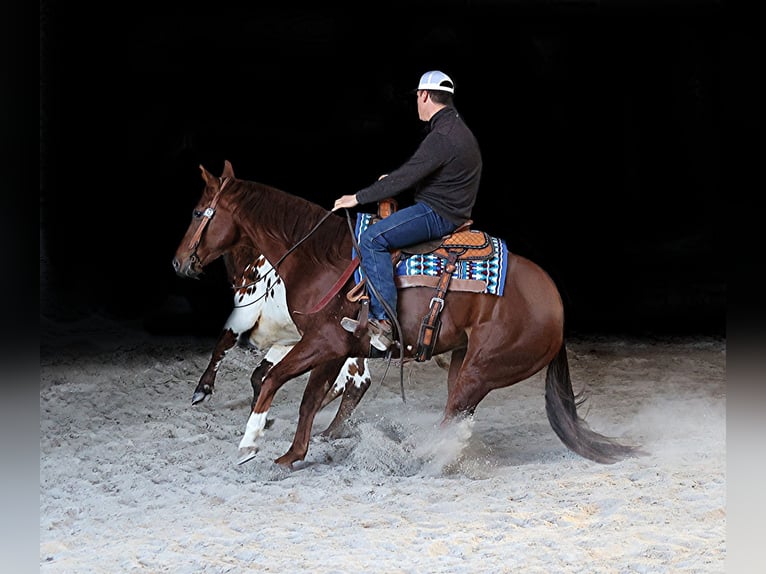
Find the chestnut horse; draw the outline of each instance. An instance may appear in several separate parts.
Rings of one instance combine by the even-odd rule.
[[[296,432],[289,450],[274,462],[290,467],[307,455],[313,421],[331,384],[327,372],[337,372],[348,357],[370,357],[370,337],[365,333],[360,338],[340,327],[340,318],[357,316],[360,304],[344,296],[356,281],[350,276],[341,290],[325,300],[351,263],[354,245],[350,222],[305,199],[263,184],[236,178],[228,160],[220,177],[215,177],[200,165],[204,186],[188,228],[177,249],[172,265],[180,277],[196,277],[204,266],[235,247],[249,247],[264,255],[279,273],[286,290],[288,309],[301,337],[283,359],[266,373],[239,445],[241,463],[255,456],[266,426],[267,414],[278,389],[286,382],[311,370],[300,407]],[[490,391],[523,381],[547,367],[545,382],[546,413],[551,426],[564,445],[581,456],[600,463],[611,463],[640,452],[636,447],[623,444],[590,429],[577,412],[578,399],[573,392],[565,344],[563,303],[554,282],[542,268],[524,257],[510,253],[503,296],[457,291],[448,291],[433,355],[452,351],[447,378],[448,394],[442,421],[443,427],[460,416],[472,416],[478,404]],[[397,318],[399,344],[392,348],[392,356],[409,360],[434,291],[430,287],[408,287],[399,291]]]
[[[223,255],[228,276],[232,278],[232,287],[234,291],[234,308],[226,321],[212,352],[210,360],[193,394],[192,404],[197,404],[210,397],[214,391],[217,373],[228,351],[237,344],[268,351],[250,376],[253,390],[251,409],[255,405],[260,389],[263,376],[273,365],[280,361],[301,337],[288,313],[284,285],[281,279],[263,255],[256,256],[251,248],[237,248]],[[351,414],[371,384],[367,358],[348,358],[323,402],[324,407],[342,394],[342,399],[336,415],[322,435],[333,437],[337,436],[344,422]]]

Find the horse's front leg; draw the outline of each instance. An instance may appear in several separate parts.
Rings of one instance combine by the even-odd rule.
[[[196,405],[212,395],[214,388],[217,372],[226,354],[236,343],[238,336],[231,328],[225,328],[218,339],[213,351],[208,365],[195,389],[192,400],[192,405]]]
[[[237,299],[235,296],[235,307],[229,316],[216,343],[209,363],[194,392],[192,400],[193,405],[198,404],[213,394],[217,372],[227,352],[235,346],[240,335],[252,329],[258,320],[259,312],[255,306],[236,306]]]
[[[258,451],[258,440],[263,434],[267,421],[267,415],[276,393],[284,383],[305,373],[326,359],[317,349],[315,345],[309,345],[301,341],[290,350],[285,357],[267,372],[262,382],[260,391],[253,407],[242,438],[239,445],[240,458],[238,462],[241,464],[253,458]]]
[[[292,445],[285,454],[275,460],[277,464],[291,467],[293,463],[304,459],[307,453],[313,423],[316,413],[320,410],[325,396],[336,379],[346,359],[341,358],[332,360],[315,367],[311,372],[303,396],[299,411],[299,418],[296,431]]]

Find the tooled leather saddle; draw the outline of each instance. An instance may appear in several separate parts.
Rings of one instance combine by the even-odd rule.
[[[398,287],[419,286],[433,286],[434,294],[430,301],[428,311],[422,319],[414,359],[420,362],[428,360],[432,357],[434,347],[441,325],[440,315],[445,305],[445,299],[457,265],[459,260],[484,260],[494,257],[495,251],[490,237],[486,232],[470,230],[473,220],[469,220],[452,233],[444,237],[417,244],[392,251],[392,264],[395,265],[404,256],[428,254],[444,259],[445,263],[438,275],[421,277],[416,280],[399,277],[397,283]],[[357,333],[364,332],[368,321],[369,300],[364,279],[347,293],[347,299],[361,303],[357,319],[359,327]],[[379,201],[377,217],[373,217],[371,224],[395,212],[398,204],[392,197]]]

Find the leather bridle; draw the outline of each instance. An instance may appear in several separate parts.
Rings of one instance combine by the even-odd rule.
[[[189,244],[189,248],[193,251],[191,257],[198,260],[196,251],[201,239],[202,234],[215,213],[215,209],[223,190],[230,180],[230,178],[219,178],[220,185],[213,198],[209,206],[200,214],[201,221],[192,238]]]

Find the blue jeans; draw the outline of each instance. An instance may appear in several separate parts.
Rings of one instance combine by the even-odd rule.
[[[422,203],[415,204],[399,210],[370,226],[362,233],[359,243],[362,259],[363,273],[386,304],[395,312],[397,308],[397,291],[394,280],[390,251],[448,235],[456,229],[457,225],[439,215],[427,205]],[[370,317],[378,320],[387,318],[388,314],[383,305],[376,297],[372,288],[368,286],[370,297]]]

